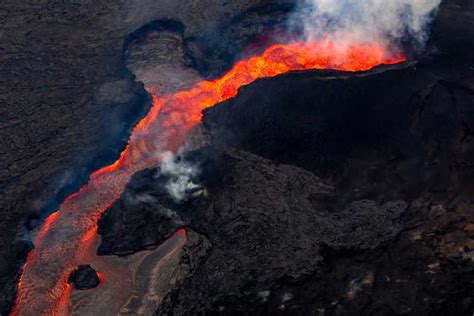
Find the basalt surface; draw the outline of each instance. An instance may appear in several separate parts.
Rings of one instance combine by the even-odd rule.
[[[454,311],[461,315],[471,314],[474,307],[471,297],[474,273],[473,256],[473,191],[474,171],[472,163],[474,148],[470,128],[474,123],[472,77],[471,71],[460,64],[457,75],[452,76],[452,68],[439,69],[440,62],[421,61],[416,65],[367,75],[347,76],[333,73],[293,74],[259,82],[242,90],[238,98],[206,111],[204,121],[215,143],[225,146],[236,146],[281,163],[296,165],[312,171],[333,187],[335,192],[331,197],[315,202],[318,207],[337,214],[352,200],[368,199],[383,202],[399,198],[409,203],[402,232],[389,242],[374,250],[342,249],[329,245],[321,255],[324,259],[311,276],[295,281],[287,277],[266,290],[267,302],[261,304],[260,313],[280,311],[290,314],[305,314],[316,311],[332,314],[442,314]],[[243,287],[237,296],[230,295],[217,303],[209,298],[209,305],[200,307],[204,310],[224,309],[232,313],[252,310],[259,297],[255,292],[245,297]],[[161,310],[167,311],[192,310],[197,305],[191,298],[199,296],[203,288],[190,279]],[[260,91],[274,91],[270,97]],[[212,288],[222,281],[214,281]]]
[[[96,271],[89,265],[80,265],[77,269],[72,272],[71,273],[68,279],[69,283],[73,284],[74,288],[81,290],[85,290],[97,287],[100,283],[99,277]]]
[[[474,288],[474,170],[473,164],[474,88],[472,26],[468,21],[473,12],[472,4],[461,1],[443,2],[427,52],[415,62],[393,67],[381,67],[366,73],[352,74],[323,71],[287,74],[276,78],[263,79],[241,89],[237,97],[204,111],[203,123],[209,145],[190,157],[205,162],[199,182],[206,188],[201,194],[193,195],[186,203],[176,204],[166,196],[159,170],[147,170],[135,176],[122,197],[103,217],[102,222],[115,218],[114,225],[101,225],[104,242],[102,248],[104,254],[132,252],[149,247],[150,242],[160,243],[177,227],[190,227],[207,237],[212,249],[187,277],[177,284],[157,310],[157,314],[175,315],[220,313],[233,314],[330,314],[345,315],[442,314],[471,315],[474,310],[472,295]],[[158,229],[150,233],[142,229],[132,236],[122,233],[150,222]],[[147,200],[130,199],[145,194]],[[447,23],[456,14],[459,20]]]
[[[373,249],[396,236],[403,227],[403,215],[408,207],[404,201],[392,201],[382,204],[368,200],[354,201],[338,212],[330,212],[318,206],[318,201],[323,201],[334,194],[334,189],[310,172],[288,165],[277,165],[266,159],[234,149],[230,149],[211,160],[207,168],[213,172],[203,179],[208,183],[206,193],[196,196],[189,203],[173,205],[164,195],[160,182],[152,173],[157,171],[146,171],[135,176],[120,200],[108,211],[99,224],[102,237],[101,254],[123,254],[129,251],[145,249],[151,242],[158,243],[179,227],[191,227],[212,240],[212,253],[190,278],[197,291],[202,291],[198,297],[190,296],[190,304],[183,312],[190,313],[201,312],[210,301],[226,303],[229,299],[228,293],[236,293],[236,300],[242,295],[255,295],[271,287],[281,278],[301,279],[313,273],[322,259],[321,248],[329,245],[335,248]],[[144,227],[153,227],[152,233]],[[198,284],[207,285],[203,289]]]
[[[291,6],[291,1],[178,1],[78,1],[63,3],[55,1],[38,1],[20,2],[7,0],[0,3],[0,36],[2,43],[0,58],[0,105],[0,212],[2,219],[0,226],[0,290],[10,281],[1,304],[3,310],[10,305],[14,291],[14,275],[18,272],[17,259],[23,259],[31,245],[29,230],[35,229],[46,212],[54,210],[63,199],[86,181],[90,172],[115,160],[125,144],[129,130],[148,108],[149,98],[140,82],[136,82],[125,59],[131,60],[126,48],[146,30],[163,28],[177,34],[186,52],[187,64],[196,68],[207,75],[217,74],[224,65],[229,65],[237,55],[220,53],[239,38],[240,44],[231,45],[236,52],[260,32],[273,27],[282,21]],[[202,49],[213,50],[222,57],[212,70],[210,60],[202,60]],[[210,42],[214,30],[227,30],[225,40]],[[21,233],[13,245],[17,231]]]
[[[100,225],[103,236],[103,254],[117,254],[146,248],[152,238],[157,244],[178,227],[191,227],[208,237],[213,252],[165,299],[157,314],[187,314],[220,312],[266,314],[271,313],[306,314],[310,312],[336,314],[419,314],[444,313],[454,310],[461,315],[471,313],[474,270],[473,231],[473,201],[472,136],[465,129],[474,123],[473,92],[460,78],[436,75],[429,61],[392,69],[380,68],[365,74],[349,74],[330,72],[297,73],[260,81],[241,90],[237,98],[205,111],[204,122],[211,146],[191,155],[191,160],[206,161],[200,181],[206,188],[206,194],[192,197],[185,204],[174,204],[166,194],[158,170],[148,170],[136,175],[121,198],[104,216],[103,221],[115,218],[114,224]],[[142,228],[134,235],[124,234],[141,225],[155,227],[152,235]],[[267,158],[263,158],[245,151],[251,151]],[[274,91],[271,95],[261,91]]]
[[[428,50],[418,63],[402,68],[355,75],[326,72],[291,74],[258,82],[241,90],[237,98],[205,112],[204,122],[212,150],[201,158],[209,165],[200,179],[207,190],[180,205],[167,198],[154,169],[136,175],[122,197],[101,220],[103,240],[99,253],[127,254],[156,246],[178,227],[191,227],[208,238],[212,252],[188,249],[179,266],[193,262],[192,268],[159,293],[169,293],[157,312],[163,314],[225,313],[352,314],[473,314],[473,269],[473,113],[473,4],[467,0],[443,1]],[[3,105],[0,125],[1,189],[1,286],[16,272],[14,256],[24,254],[24,243],[9,249],[21,220],[32,210],[47,208],[86,179],[87,172],[116,158],[128,129],[146,108],[147,96],[126,67],[146,82],[148,70],[156,66],[139,50],[150,43],[173,42],[182,52],[164,63],[171,67],[190,65],[194,75],[213,76],[227,68],[244,45],[278,24],[291,7],[287,1],[140,1],[82,1],[74,3],[4,1],[0,6],[2,52],[0,101]],[[155,200],[127,200],[145,192]],[[144,40],[130,50],[124,49],[144,33]],[[163,53],[152,59],[163,64]]]

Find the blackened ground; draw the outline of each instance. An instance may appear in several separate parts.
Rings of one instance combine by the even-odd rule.
[[[100,284],[100,280],[98,275],[96,271],[89,265],[80,265],[68,276],[68,282],[73,284],[74,288],[80,290],[84,290],[91,289],[96,287]]]
[[[299,74],[289,74],[278,78],[261,80],[241,90],[237,98],[205,111],[204,120],[215,142],[239,147],[281,163],[291,163],[315,172],[343,190],[344,195],[338,195],[336,202],[345,204],[351,198],[375,198],[384,200],[397,198],[412,199],[427,190],[447,194],[463,190],[472,176],[472,159],[473,154],[471,129],[473,125],[473,91],[469,84],[470,77],[459,79],[442,77],[442,73],[431,72],[430,64],[418,64],[379,73],[373,71],[362,75],[344,75],[318,72]]]
[[[205,32],[196,37],[190,37],[186,39],[188,49],[192,58],[193,67],[197,69],[203,76],[212,78],[218,76],[229,69],[233,64],[237,58],[241,58],[243,54],[252,54],[266,46],[269,41],[281,40],[290,35],[287,30],[287,16],[291,11],[295,5],[295,1],[279,1],[271,5],[266,4],[257,6],[237,15],[224,24],[217,24],[213,27],[208,28]],[[274,38],[276,33],[282,38]]]
[[[118,129],[110,129],[110,123],[122,123],[120,119],[104,124],[110,113],[138,113],[143,106],[143,90],[125,70],[122,59],[124,39],[136,30],[155,20],[169,19],[181,21],[187,26],[184,36],[190,40],[199,39],[193,52],[198,57],[199,49],[204,49],[212,31],[206,32],[211,23],[229,25],[228,18],[243,13],[237,20],[245,22],[253,6],[278,1],[147,1],[99,1],[70,4],[55,1],[23,2],[6,0],[0,4],[0,35],[2,39],[0,100],[2,107],[0,150],[1,181],[0,206],[1,211],[0,288],[16,273],[14,253],[10,253],[10,245],[16,232],[16,227],[29,212],[50,199],[64,178],[70,180],[68,174],[101,152],[120,151],[117,147],[101,146],[103,138],[125,130],[134,123],[128,120],[124,126],[113,124]],[[277,161],[283,161],[305,167],[333,186],[341,198],[330,198],[317,208],[333,212],[346,209],[346,201],[370,196],[379,199],[412,195],[404,186],[412,186],[415,192],[425,192],[410,203],[408,224],[403,234],[389,245],[374,251],[356,252],[367,259],[329,248],[323,251],[324,262],[317,271],[334,268],[333,276],[340,275],[356,263],[364,270],[372,266],[369,259],[381,252],[377,273],[373,278],[375,285],[368,304],[367,299],[333,304],[335,295],[350,287],[366,289],[372,283],[370,274],[349,272],[338,284],[323,273],[317,272],[303,283],[291,283],[301,289],[292,291],[296,310],[339,310],[370,311],[397,310],[416,297],[420,297],[413,313],[435,310],[461,314],[472,308],[472,302],[467,294],[472,293],[472,268],[470,261],[462,262],[462,258],[469,258],[472,247],[472,204],[469,199],[472,194],[472,160],[464,158],[472,149],[473,125],[466,110],[466,98],[472,98],[473,2],[468,0],[445,0],[436,23],[430,50],[441,55],[426,58],[421,67],[409,69],[414,75],[431,78],[421,91],[414,89],[414,105],[429,116],[419,115],[425,123],[416,126],[426,134],[413,140],[422,148],[412,146],[422,154],[408,156],[422,161],[420,170],[412,167],[413,175],[405,165],[413,166],[412,162],[399,158],[393,164],[386,146],[374,157],[364,150],[378,143],[374,140],[362,147],[364,135],[355,133],[357,159],[346,159],[339,150],[325,150],[323,158],[313,157],[315,151],[301,143],[297,155],[258,150],[270,137],[258,143],[234,141],[241,146]],[[214,42],[216,52],[210,60],[204,61],[197,57],[196,65],[204,72],[217,73],[230,61],[225,51],[234,40],[233,36],[244,36],[247,24],[237,23],[240,30],[227,32],[226,43]],[[290,298],[288,281],[282,280],[270,292],[264,291],[258,297],[270,301],[259,308],[252,304],[252,311],[272,311],[282,300]],[[407,93],[401,89],[408,87],[399,80],[410,77],[407,73],[396,80],[383,79],[398,88],[401,100],[396,103],[397,93],[389,94],[389,101],[406,109]],[[163,311],[176,306],[185,311],[190,304],[177,293],[168,300]],[[251,310],[242,297],[231,296],[224,306],[228,311],[234,301],[243,311]],[[286,93],[293,95],[286,107],[275,112],[274,121],[291,110],[295,94],[293,85]],[[376,283],[383,279],[391,281],[392,289],[386,303],[377,299],[384,296],[385,283]],[[195,284],[188,280],[182,287],[182,293],[199,293]],[[356,115],[354,124],[364,127],[370,120],[371,111],[366,111],[368,118]],[[417,293],[429,293],[426,305],[420,304],[426,297],[403,295],[409,289]],[[414,118],[413,113],[409,117],[397,116],[403,125],[398,132],[406,135],[406,119]],[[252,98],[273,86],[261,83]],[[267,25],[278,24],[279,18],[259,18]],[[341,145],[352,147],[352,139],[342,138]],[[328,154],[341,160],[333,164],[325,158]],[[241,111],[250,111],[239,96]],[[220,126],[214,136],[232,128]],[[382,171],[389,174],[384,182],[378,174]],[[400,271],[396,261],[384,257],[401,258]],[[265,135],[270,125],[256,131]],[[436,286],[431,289],[427,284],[431,281],[434,277]],[[262,106],[279,101],[275,96]],[[399,278],[383,277],[387,271]],[[432,90],[428,83],[439,78]],[[461,137],[446,138],[452,129],[453,134]],[[361,84],[361,99],[367,92]],[[218,71],[211,69],[217,58]],[[313,290],[319,295],[303,296]],[[203,289],[213,286],[204,283],[199,285]],[[412,185],[420,173],[425,176]],[[210,303],[206,310],[217,310]],[[374,162],[375,168],[368,164],[364,159]],[[372,185],[373,177],[381,187]],[[385,98],[381,97],[375,101],[385,103]],[[298,101],[311,104],[313,99]],[[301,115],[295,114],[297,119],[304,120]],[[429,261],[429,270],[423,270]],[[317,164],[308,163],[314,158]],[[404,282],[410,276],[412,282]]]
[[[212,248],[208,255],[158,308],[157,314],[250,314],[409,315],[471,315],[474,311],[474,164],[474,80],[472,23],[473,3],[459,0],[443,2],[428,52],[415,63],[390,68],[382,67],[364,74],[350,74],[321,71],[288,74],[277,78],[264,79],[242,89],[236,98],[205,111],[204,124],[214,150],[214,173],[208,171],[204,180],[208,192],[180,205],[168,205],[184,224],[207,236]],[[140,191],[159,192],[163,189],[152,189],[146,172],[136,176],[126,192]],[[147,246],[146,236],[134,236],[136,251]],[[133,209],[117,207],[109,210],[127,216]],[[107,238],[121,237],[120,227],[113,227]],[[135,226],[148,220],[135,214]],[[172,225],[164,228],[160,236],[164,236],[174,229]],[[156,204],[167,205],[159,197]],[[128,241],[117,238],[118,243]]]
[[[203,55],[200,50],[208,39],[211,29],[229,29],[225,40],[206,44],[205,49],[212,50],[213,45],[220,44],[213,50],[222,51],[239,36],[240,45],[252,40],[261,28],[268,29],[284,19],[290,0],[273,1],[261,0],[224,1],[220,0],[185,0],[169,1],[141,0],[132,2],[124,0],[112,1],[105,0],[65,2],[49,0],[39,2],[6,0],[0,2],[0,38],[2,42],[0,60],[0,206],[0,314],[5,313],[11,306],[20,265],[31,242],[28,230],[37,227],[47,212],[55,209],[67,195],[78,189],[92,171],[115,160],[124,146],[130,129],[148,107],[149,97],[143,87],[126,68],[124,58],[129,44],[142,34],[143,28],[164,21],[179,26],[180,36],[190,42],[189,57],[198,62]],[[204,62],[201,71],[216,74],[209,61]],[[231,61],[217,61],[216,69]],[[228,55],[218,54],[223,58],[229,59]]]
[[[180,206],[175,204],[168,194],[164,186],[166,182],[165,178],[159,176],[158,170],[147,170],[134,176],[127,187],[126,191],[118,201],[100,218],[98,232],[103,238],[98,250],[98,255],[105,255],[110,254],[123,255],[135,252],[139,249],[143,249],[149,246],[154,246],[162,242],[180,227],[185,225],[178,214],[180,210]]]
[[[437,88],[428,65],[375,72],[363,76],[322,72],[294,74],[261,81],[242,90],[237,98],[205,113],[205,120],[217,154],[220,148],[226,152],[214,160],[214,174],[207,172],[208,193],[183,205],[167,205],[176,212],[184,224],[207,236],[212,245],[212,252],[159,308],[160,314],[187,314],[221,312],[228,314],[247,313],[267,314],[277,312],[302,315],[317,311],[332,314],[420,314],[445,313],[452,310],[461,315],[472,312],[474,220],[473,204],[472,141],[465,134],[465,126],[473,123],[472,92],[464,86],[450,90],[452,83]],[[149,178],[149,171],[136,175],[118,204],[129,194],[161,192],[158,181]],[[114,208],[108,212],[123,219],[134,213],[136,226],[148,221],[132,208]],[[121,228],[104,226],[102,230],[110,232],[104,242],[121,244],[131,238],[121,239]],[[245,148],[273,159],[302,166],[312,171],[273,162],[239,150],[229,149],[229,145]],[[136,250],[148,246],[145,233],[132,237],[141,239]],[[162,197],[156,199],[154,209],[167,202]],[[165,236],[177,228],[169,227],[160,233]],[[279,145],[289,151],[270,151]],[[307,147],[298,142],[304,133]],[[312,142],[315,138],[319,149],[315,152]],[[359,106],[359,112],[352,109],[350,104]],[[296,135],[288,141],[284,135]],[[260,91],[274,91],[266,95]],[[325,157],[320,160],[307,157]]]
[[[137,174],[130,183],[122,197],[103,217],[99,224],[103,242],[99,251],[106,255],[136,251],[151,246],[150,241],[160,242],[166,236],[183,226],[191,227],[212,240],[212,252],[203,265],[198,267],[191,279],[196,290],[201,291],[199,295],[183,290],[190,303],[181,312],[191,313],[206,311],[210,301],[221,301],[226,307],[229,299],[257,298],[259,293],[275,287],[281,278],[300,280],[313,273],[322,259],[321,249],[324,244],[334,248],[373,249],[391,239],[402,230],[407,204],[402,201],[391,201],[382,205],[370,200],[354,201],[338,212],[329,212],[319,206],[318,202],[326,199],[334,194],[333,188],[325,184],[312,173],[296,167],[285,165],[277,165],[266,159],[234,149],[230,149],[214,158],[214,175],[208,175],[206,192],[181,205],[172,205],[163,194],[159,179],[150,176],[150,170]],[[198,284],[213,285],[204,291]],[[176,307],[176,312],[180,314],[180,308]]]

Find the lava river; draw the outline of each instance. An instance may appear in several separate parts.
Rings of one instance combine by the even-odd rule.
[[[235,96],[239,87],[246,85],[259,78],[274,76],[295,70],[318,69],[330,69],[350,71],[361,71],[370,69],[377,65],[398,63],[404,60],[403,56],[390,54],[382,46],[367,44],[350,46],[343,50],[336,50],[329,41],[298,44],[277,44],[269,47],[260,55],[237,62],[230,71],[217,80],[203,81],[186,90],[167,95],[153,96],[153,103],[148,114],[139,122],[133,130],[127,146],[116,162],[93,173],[87,184],[74,194],[65,199],[59,210],[48,217],[34,240],[35,247],[28,255],[17,289],[17,296],[12,314],[17,315],[59,315],[68,314],[70,286],[67,282],[69,273],[86,258],[84,252],[88,249],[96,249],[90,245],[96,241],[97,222],[103,212],[115,201],[119,198],[131,176],[141,170],[158,166],[163,151],[176,151],[183,143],[191,131],[201,121],[201,111],[206,108]]]

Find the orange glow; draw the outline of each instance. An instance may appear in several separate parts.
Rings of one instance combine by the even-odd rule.
[[[50,315],[67,315],[69,310],[70,303],[69,298],[69,296],[73,288],[71,284],[67,283],[64,289],[59,297],[56,302]]]
[[[172,237],[183,234],[187,234],[186,230],[183,228],[184,229],[180,229],[173,233],[171,236]]]
[[[279,44],[267,48],[261,55],[237,62],[230,71],[217,80],[201,82],[187,90],[168,95],[153,96],[150,112],[134,127],[127,146],[116,162],[93,173],[90,178],[88,184],[65,200],[58,211],[47,218],[35,241],[35,248],[30,252],[19,283],[13,315],[42,315],[63,313],[68,307],[71,287],[67,282],[67,276],[78,265],[83,263],[85,249],[94,249],[90,246],[97,241],[97,221],[103,212],[119,198],[131,176],[138,171],[158,166],[161,160],[161,154],[166,151],[176,151],[183,143],[193,128],[200,122],[202,110],[233,97],[237,94],[239,88],[252,82],[259,78],[276,76],[287,72],[311,69],[331,69],[349,71],[364,71],[381,64],[392,64],[404,61],[402,55],[391,55],[381,46],[369,44],[348,47],[340,51],[329,41],[307,43]],[[173,235],[186,233],[185,229],[180,229]]]
[[[42,240],[48,231],[49,231],[50,227],[55,220],[58,214],[57,210],[56,212],[51,213],[45,220],[34,241],[34,244],[38,244],[41,243]]]
[[[97,275],[100,283],[99,284],[100,287],[101,283],[102,285],[105,279],[105,275],[103,273],[97,272]]]

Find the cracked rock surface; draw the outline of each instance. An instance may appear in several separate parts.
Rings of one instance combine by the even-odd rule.
[[[428,51],[416,63],[392,67],[384,67],[362,74],[350,74],[322,71],[289,74],[270,79],[263,79],[241,89],[238,97],[204,111],[204,129],[217,156],[207,155],[211,160],[210,168],[203,168],[202,183],[207,188],[207,195],[193,197],[184,204],[168,204],[158,179],[146,175],[157,171],[149,171],[136,175],[126,192],[147,192],[156,197],[155,205],[165,205],[176,212],[181,225],[192,228],[208,238],[212,250],[157,308],[157,313],[164,315],[184,315],[218,313],[234,314],[345,315],[421,315],[442,314],[471,315],[474,309],[471,294],[474,290],[473,233],[474,172],[472,162],[474,151],[472,128],[474,124],[474,98],[470,28],[467,17],[473,12],[470,4],[453,1],[443,4]],[[132,213],[132,207],[114,207],[106,216]],[[136,250],[146,247],[145,236],[139,236]],[[114,227],[108,237],[120,236],[120,227]],[[160,234],[165,236],[175,229],[168,225]],[[450,37],[454,26],[463,35]],[[459,14],[459,20],[447,26],[446,20],[454,21],[454,14]],[[137,215],[135,226],[146,221]]]
[[[261,0],[243,1],[201,0],[159,1],[152,0],[127,1],[85,0],[61,2],[51,0],[39,1],[23,1],[5,0],[0,3],[0,120],[0,241],[0,291],[8,284],[6,291],[2,294],[0,310],[8,309],[15,286],[13,277],[18,271],[17,262],[18,242],[10,249],[20,226],[26,222],[27,229],[36,228],[46,210],[52,212],[65,197],[78,189],[92,171],[115,160],[125,144],[130,127],[144,114],[149,103],[149,96],[128,70],[124,61],[125,50],[141,29],[158,21],[174,21],[185,26],[182,37],[193,44],[192,55],[201,53],[205,33],[213,28],[224,29],[233,27],[234,32],[228,32],[228,41],[232,41],[240,29],[235,22],[250,15],[261,16],[258,7],[291,2]],[[274,11],[277,21],[285,11],[285,7]],[[206,44],[206,49],[211,50],[217,42]],[[228,42],[220,41],[225,46],[214,51],[226,49]],[[227,65],[231,60],[221,60],[221,65]],[[201,71],[209,71],[203,65]],[[242,44],[248,39],[243,37]]]
[[[101,220],[101,254],[127,254],[156,245],[180,227],[190,227],[205,236],[205,245],[189,246],[180,265],[188,266],[185,279],[162,291],[169,294],[157,309],[158,314],[224,313],[229,314],[351,315],[436,314],[473,315],[474,183],[472,158],[474,154],[473,3],[467,0],[446,0],[442,4],[427,52],[416,64],[357,75],[328,72],[306,72],[262,80],[242,89],[236,98],[204,112],[204,126],[216,154],[208,156],[210,167],[201,179],[208,193],[179,205],[169,200],[152,170],[137,174],[122,197]],[[292,1],[188,1],[78,1],[70,2],[5,0],[0,5],[0,71],[0,215],[0,288],[16,273],[16,256],[23,257],[31,245],[28,234],[16,228],[30,211],[45,208],[85,180],[89,171],[110,161],[119,153],[128,129],[146,108],[148,97],[127,68],[146,81],[156,65],[147,62],[145,51],[159,51],[170,42],[183,51],[166,61],[160,53],[149,59],[173,67],[184,64],[194,67],[193,75],[213,77],[226,69],[242,46],[284,19]],[[186,28],[158,33],[146,28],[163,19],[181,22]],[[135,196],[145,193],[153,197],[135,200]],[[144,40],[131,43],[140,34]],[[12,300],[8,290],[6,300]]]
[[[89,265],[80,265],[69,275],[68,282],[73,284],[75,289],[81,290],[85,290],[95,288],[100,284],[100,280],[98,276],[96,271]]]
[[[408,205],[402,201],[392,201],[382,204],[369,200],[354,201],[344,209],[337,212],[330,212],[317,206],[318,201],[323,200],[334,194],[334,189],[310,172],[288,165],[276,165],[269,160],[235,149],[229,149],[218,158],[214,157],[213,180],[207,187],[208,195],[195,198],[185,204],[173,206],[156,177],[150,176],[151,171],[145,171],[135,176],[120,199],[104,216],[99,225],[102,236],[101,254],[122,254],[124,248],[136,251],[148,247],[150,239],[160,242],[179,227],[190,227],[207,236],[212,245],[212,252],[185,283],[179,295],[185,298],[186,305],[176,308],[177,313],[196,313],[205,311],[210,301],[228,302],[258,293],[272,287],[282,278],[299,280],[314,273],[322,260],[321,247],[363,249],[373,249],[396,236],[403,228],[402,216]],[[153,233],[145,227],[153,228]]]

